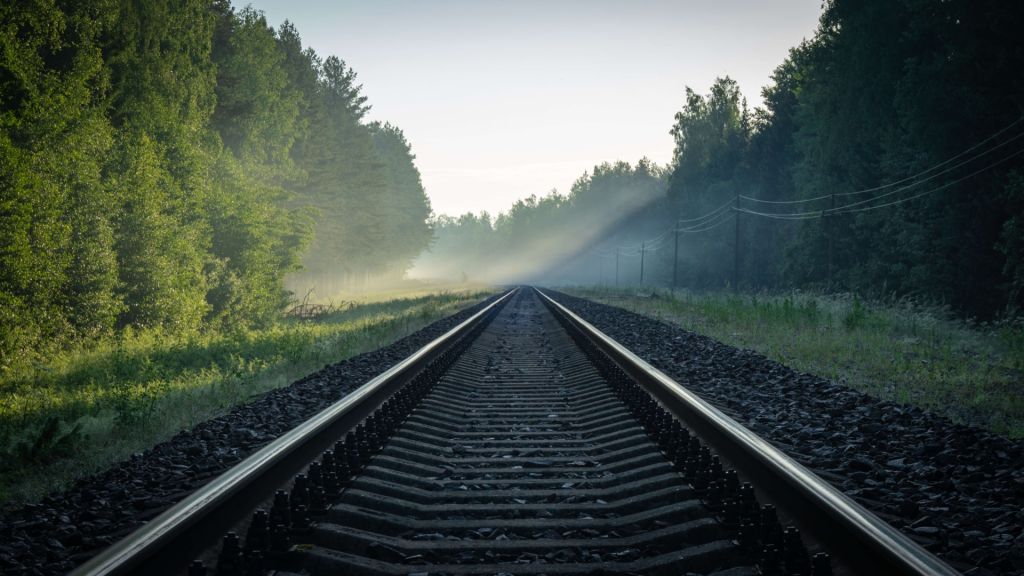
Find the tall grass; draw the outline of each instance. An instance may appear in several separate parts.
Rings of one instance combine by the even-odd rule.
[[[984,325],[955,319],[945,307],[922,305],[905,298],[879,302],[866,302],[851,294],[828,296],[803,292],[779,294],[743,294],[616,290],[601,288],[579,288],[568,292],[659,318],[735,346],[752,349],[793,368],[828,378],[881,398],[914,405],[944,414],[958,422],[978,425],[1015,438],[1024,437],[1024,327],[1018,319]]]
[[[489,293],[479,291],[435,294],[350,305],[345,310],[312,320],[286,320],[268,329],[194,335],[174,339],[158,332],[130,332],[87,349],[67,350],[16,373],[6,373],[0,380],[0,502],[24,502],[145,448],[273,388],[279,387],[328,364],[387,344],[485,297]]]

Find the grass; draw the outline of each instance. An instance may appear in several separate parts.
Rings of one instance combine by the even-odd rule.
[[[54,489],[61,489],[77,478],[99,471],[131,454],[148,448],[177,433],[269,390],[287,384],[326,365],[390,343],[488,296],[487,290],[418,294],[387,300],[368,298],[363,302],[350,302],[344,310],[312,320],[284,320],[268,329],[172,338],[154,332],[125,334],[87,349],[65,351],[32,368],[0,376],[0,506],[34,501]]]
[[[868,303],[852,295],[827,296],[798,292],[783,294],[740,294],[621,290],[602,288],[576,288],[569,293],[664,320],[731,345],[751,349],[792,368],[824,377],[880,398],[933,410],[959,422],[983,427],[1012,438],[1024,438],[1024,325],[1021,321],[980,324],[956,320],[943,308],[918,305],[906,300]]]

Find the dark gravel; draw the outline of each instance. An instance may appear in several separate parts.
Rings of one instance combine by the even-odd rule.
[[[617,308],[554,292],[553,297],[638,354],[820,475],[967,575],[1024,575],[1024,444],[977,428],[955,424],[946,418],[913,407],[880,400],[813,375],[796,372],[753,351],[738,349],[678,327]]]
[[[515,296],[424,397],[418,407],[337,498],[323,520],[293,538],[295,568],[313,576],[368,573],[451,574],[472,565],[480,574],[564,573],[560,565],[573,564],[572,570],[581,574],[705,574],[718,571],[753,576],[754,569],[727,531],[681,479],[595,366],[588,366],[586,356],[531,289]],[[593,475],[593,483],[580,476]]]
[[[117,465],[103,473],[80,480],[65,492],[50,495],[40,502],[0,514],[0,575],[53,575],[65,573],[178,501],[248,455],[341,398],[354,388],[372,378],[462,321],[491,301],[494,297],[434,323],[386,347],[331,365],[288,386],[270,392],[217,418],[211,419]]]

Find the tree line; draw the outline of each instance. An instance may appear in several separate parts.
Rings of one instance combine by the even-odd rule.
[[[1024,57],[1018,35],[1024,20],[1024,4],[982,0],[827,0],[815,34],[791,50],[762,91],[763,105],[751,111],[735,80],[720,77],[705,94],[688,88],[670,130],[676,144],[661,197],[626,221],[609,226],[605,235],[576,251],[573,265],[606,282],[617,253],[622,283],[638,283],[640,250],[646,258],[645,283],[707,289],[736,285],[748,289],[808,288],[876,295],[904,295],[948,304],[963,314],[984,316],[1018,312],[1024,304],[1024,154]],[[468,217],[438,223],[442,240],[452,227],[480,225]],[[633,229],[639,213],[651,224],[641,233]],[[569,210],[559,220],[588,219]],[[497,218],[517,218],[522,209]],[[538,204],[533,213],[556,207]],[[677,255],[674,234],[681,236]]]
[[[645,158],[634,164],[622,161],[599,164],[576,180],[567,195],[554,190],[541,198],[535,195],[519,200],[509,209],[497,215],[467,213],[457,217],[442,215],[432,219],[436,240],[416,263],[416,273],[428,276],[497,282],[516,282],[570,278],[578,280],[586,277],[587,256],[595,247],[617,242],[628,242],[649,230],[665,224],[668,205],[665,195],[668,171]]]
[[[129,328],[180,334],[203,329],[236,329],[273,323],[288,300],[285,277],[301,269],[309,282],[404,270],[431,238],[430,209],[409,144],[399,127],[366,120],[369,105],[353,70],[336,56],[322,57],[303,45],[298,31],[288,21],[274,30],[254,8],[233,9],[227,0],[44,0],[0,5],[0,371],[53,346],[99,339]]]

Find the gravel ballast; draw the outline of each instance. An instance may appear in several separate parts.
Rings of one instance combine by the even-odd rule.
[[[64,574],[183,498],[247,456],[339,399],[463,321],[495,298],[491,297],[428,326],[387,346],[326,367],[285,387],[267,393],[218,417],[181,432],[169,440],[114,466],[105,472],[78,481],[66,491],[48,496],[38,503],[0,513],[0,575],[51,575]]]
[[[813,375],[797,372],[752,351],[735,348],[659,320],[552,291],[552,297],[815,472],[963,572],[974,575],[1024,575],[1024,444],[977,428],[955,424],[948,419],[913,407],[880,400]]]
[[[812,375],[796,372],[755,352],[734,348],[675,326],[613,307],[553,292],[557,300],[808,467],[968,575],[1024,575],[1024,464],[1024,444],[914,408],[883,401]],[[386,347],[342,361],[179,434],[168,441],[35,504],[0,513],[0,574],[63,574],[151,518],[231,466],[457,324],[483,306],[483,302],[433,324]]]

